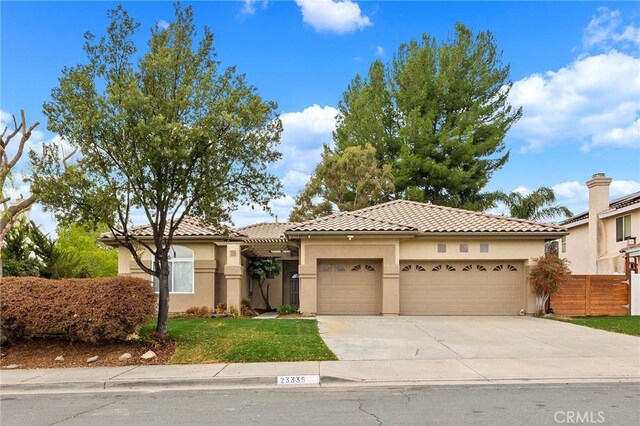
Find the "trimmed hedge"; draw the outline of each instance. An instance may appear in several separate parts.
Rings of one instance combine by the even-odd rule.
[[[72,341],[90,342],[124,340],[130,335],[138,332],[141,326],[153,316],[157,303],[157,296],[148,280],[129,277],[117,277],[94,279],[72,279],[54,280],[32,277],[4,277],[0,283],[0,320],[2,334],[10,340],[15,340],[32,336],[56,334],[65,336]]]

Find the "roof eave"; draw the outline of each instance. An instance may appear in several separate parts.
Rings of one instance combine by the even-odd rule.
[[[457,231],[435,232],[421,232],[416,235],[416,237],[426,237],[430,236],[447,237],[527,237],[561,237],[569,234],[568,231],[559,230],[557,231]]]
[[[392,237],[396,236],[411,237],[417,234],[419,232],[414,230],[408,231],[344,231],[287,231],[285,234],[288,239],[298,239],[303,237],[318,236],[324,236],[328,237],[335,236],[345,236],[350,235],[382,237]]]

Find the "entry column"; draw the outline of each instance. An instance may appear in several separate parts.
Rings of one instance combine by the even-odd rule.
[[[390,264],[383,261],[382,290],[382,316],[395,316],[399,315],[400,301],[399,264]]]
[[[227,246],[227,261],[224,270],[226,280],[227,292],[227,307],[228,311],[233,305],[240,312],[241,306],[241,290],[242,276],[241,253],[239,244],[231,244]]]

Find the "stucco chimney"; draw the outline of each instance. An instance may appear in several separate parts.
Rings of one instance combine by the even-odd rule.
[[[603,252],[605,246],[603,226],[598,218],[599,213],[609,208],[609,190],[612,179],[608,177],[603,173],[597,173],[586,183],[589,190],[589,213],[588,236],[588,274],[597,274],[597,259]]]

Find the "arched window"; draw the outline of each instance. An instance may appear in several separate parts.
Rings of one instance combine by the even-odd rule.
[[[194,255],[192,250],[186,247],[173,245],[169,251],[169,289],[170,293],[194,293]],[[159,292],[159,283],[155,276],[153,280],[155,292]]]

